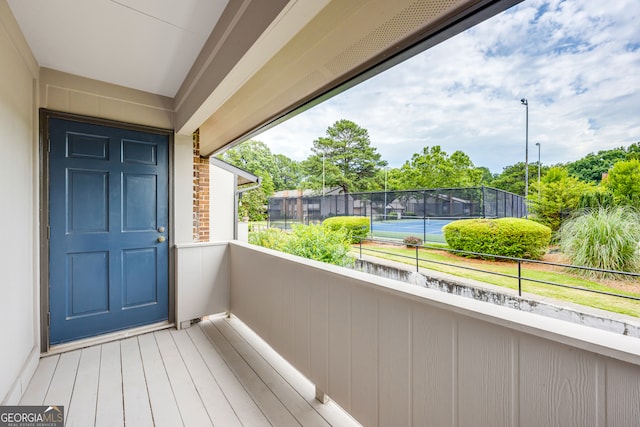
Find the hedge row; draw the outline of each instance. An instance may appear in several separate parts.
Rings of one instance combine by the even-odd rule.
[[[443,227],[443,233],[448,245],[453,249],[495,255],[531,259],[539,259],[545,254],[551,240],[551,228],[530,220],[515,218],[499,218],[497,219],[474,219],[454,221]]]
[[[338,216],[325,219],[322,223],[322,225],[334,231],[345,230],[350,237],[352,243],[357,243],[362,239],[367,238],[370,230],[370,219],[367,217],[345,216]]]

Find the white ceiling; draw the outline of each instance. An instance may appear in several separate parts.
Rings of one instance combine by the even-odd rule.
[[[177,133],[187,135],[199,128],[201,154],[214,154],[248,138],[328,96],[359,82],[523,0],[133,0],[7,0],[20,28],[40,66],[88,78],[173,98],[175,128]]]
[[[174,97],[227,4],[229,0],[8,0],[9,5],[40,66],[162,95]]]

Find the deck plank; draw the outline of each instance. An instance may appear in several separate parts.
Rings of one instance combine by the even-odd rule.
[[[48,391],[45,397],[43,404],[48,405],[63,405],[65,409],[69,407],[74,386],[81,352],[80,349],[72,352],[61,354]],[[68,416],[68,411],[65,411],[65,423]]]
[[[174,330],[171,334],[178,349],[192,378],[197,390],[214,425],[218,426],[241,427],[242,425],[216,380],[210,372],[197,349],[185,330],[178,331]]]
[[[252,426],[329,425],[343,426],[358,425],[333,402],[323,405],[316,401],[314,386],[239,320],[214,317],[184,331],[166,330],[42,358],[20,404],[64,405],[67,425],[125,426],[180,425]]]
[[[163,426],[174,427],[183,425],[183,423],[167,373],[155,339],[154,335],[150,333],[138,337],[150,402],[154,420],[156,426]]]
[[[101,345],[102,353],[100,363],[99,381],[95,420],[95,425],[101,427],[120,426],[124,426],[124,413],[122,393],[123,382],[122,377],[121,356],[120,341],[116,341]]]
[[[312,407],[332,426],[361,426],[361,424],[352,417],[342,408],[337,404],[330,400],[326,403],[319,402],[315,397],[315,387],[313,383],[290,364],[254,332],[237,318],[233,317],[220,319],[228,325],[247,341],[247,342],[257,353],[261,357],[279,373],[285,381],[291,385],[303,398],[308,404]]]
[[[220,332],[212,321],[203,322],[201,327],[229,366],[240,380],[255,401],[272,424],[278,426],[283,426],[300,425],[295,418],[278,398],[263,381],[226,339]]]
[[[306,426],[329,426],[325,419],[317,412],[310,405],[277,371],[258,354],[254,348],[230,326],[226,320],[222,318],[218,318],[214,323],[216,327],[221,333],[241,356],[253,369],[269,388],[288,409],[301,425]]]
[[[184,422],[185,426],[209,426],[213,425],[210,418],[198,393],[191,377],[173,340],[169,331],[165,330],[154,333],[164,364],[167,374],[173,390],[176,401]]]
[[[151,426],[154,424],[150,406],[149,399],[143,367],[137,337],[132,337],[121,341],[121,358],[123,385],[122,392],[124,405],[125,421],[125,425],[142,426]]]
[[[41,358],[32,378],[27,388],[20,401],[20,405],[43,405],[46,394],[49,388],[60,357],[59,355],[58,355]]]
[[[224,394],[233,407],[241,422],[245,426],[254,426],[259,427],[271,425],[265,416],[244,387],[209,340],[201,328],[198,326],[189,328],[186,330],[202,357],[209,370],[220,384],[222,385]]]
[[[67,411],[66,426],[86,426],[95,424],[96,406],[98,390],[101,350],[100,346],[87,347],[81,351],[76,377],[70,404]]]

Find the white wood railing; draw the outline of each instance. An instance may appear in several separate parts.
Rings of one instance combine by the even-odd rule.
[[[191,320],[210,314],[229,311],[230,271],[230,250],[228,242],[215,242],[211,243],[200,243],[177,245],[175,249],[176,289],[176,299],[175,304],[176,324],[179,329],[190,326]]]
[[[249,326],[294,366],[315,383],[321,397],[325,393],[366,426],[438,425],[507,426],[561,425],[565,426],[636,425],[640,419],[640,340],[567,322],[443,293],[275,252],[234,241],[223,254],[217,253],[215,263],[229,263],[228,272],[209,277],[210,295],[218,294],[229,298],[215,305],[222,307],[228,302],[231,312]],[[179,265],[189,254],[179,253]],[[229,284],[228,294],[219,289]]]

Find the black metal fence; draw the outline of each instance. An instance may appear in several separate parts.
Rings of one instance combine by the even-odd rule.
[[[564,272],[579,271],[584,272],[588,271],[607,278],[623,279],[636,281],[640,280],[640,274],[629,272],[595,268],[537,260],[519,258],[458,250],[439,246],[419,245],[412,245],[415,251],[410,255],[400,254],[375,247],[362,246],[367,243],[402,246],[408,245],[387,240],[361,239],[359,243],[359,259],[363,260],[363,255],[370,254],[375,257],[380,254],[401,259],[411,260],[417,273],[421,266],[427,266],[431,263],[464,270],[469,270],[517,280],[517,287],[518,295],[522,296],[524,282],[531,284],[541,284],[598,294],[640,302],[640,297],[637,292],[620,293],[605,291],[595,288],[590,288],[569,284],[531,278],[523,276],[523,264],[536,264],[562,268]],[[419,249],[445,251],[459,255],[513,262],[517,269],[515,274],[500,273],[489,269],[474,267],[457,263],[446,262],[420,257]]]
[[[524,217],[527,213],[525,199],[521,196],[498,189],[482,186],[483,187],[430,189],[418,190],[354,193],[320,196],[306,196],[281,198],[275,197],[269,199],[268,212],[269,226],[286,229],[290,228],[294,224],[309,224],[322,222],[324,219],[335,216],[366,216],[371,218],[371,223],[398,220],[415,220],[424,224],[423,234],[428,234],[426,228],[429,219],[451,220],[470,218]]]

